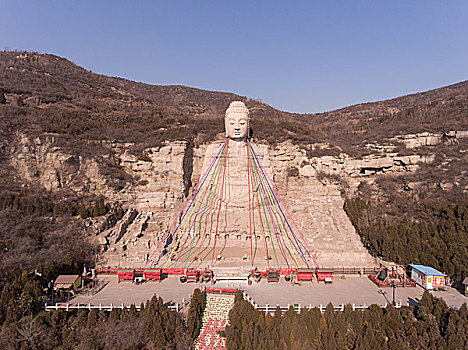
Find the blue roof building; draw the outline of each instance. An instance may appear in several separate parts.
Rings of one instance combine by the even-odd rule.
[[[422,287],[426,289],[445,289],[445,280],[446,274],[439,271],[431,267],[428,266],[413,264],[408,265],[412,268],[411,275],[411,279],[418,283]]]

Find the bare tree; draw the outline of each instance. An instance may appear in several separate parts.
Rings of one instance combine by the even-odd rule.
[[[36,348],[36,344],[40,344],[42,339],[45,334],[45,329],[36,319],[31,316],[27,316],[22,318],[19,322],[17,326],[18,336],[17,340],[21,343],[24,343],[27,347],[32,349]]]

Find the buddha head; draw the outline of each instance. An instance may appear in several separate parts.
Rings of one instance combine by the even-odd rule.
[[[244,103],[240,101],[233,101],[229,106],[226,111],[225,116],[225,121],[226,137],[236,140],[243,140],[247,137],[249,130],[250,124],[249,111]]]

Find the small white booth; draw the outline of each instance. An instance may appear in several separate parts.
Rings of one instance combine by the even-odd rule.
[[[412,269],[411,274],[411,279],[413,280],[422,287],[429,290],[438,289],[445,289],[445,280],[446,274],[443,273],[431,267],[426,266],[422,265],[411,264],[409,265]]]

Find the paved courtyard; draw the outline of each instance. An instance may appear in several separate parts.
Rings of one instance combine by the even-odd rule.
[[[257,284],[253,284],[245,289],[249,296],[259,305],[264,306],[265,304],[274,305],[300,304],[304,306],[310,305],[315,306],[324,306],[331,302],[336,306],[342,304],[369,305],[373,304],[384,305],[393,301],[392,288],[380,288],[377,286],[365,276],[346,276],[346,279],[334,278],[332,285],[321,282],[305,282],[300,286],[296,285],[292,285],[283,281],[277,284],[269,284],[265,282]],[[395,289],[395,300],[403,305],[416,305],[417,301],[424,291],[420,286],[415,287],[399,288]],[[433,293],[436,295],[445,299],[448,305],[457,307],[461,306],[464,302],[468,302],[468,298],[463,296],[455,290],[451,289],[447,291]]]
[[[392,302],[392,288],[379,288],[365,276],[347,276],[341,279],[337,275],[332,284],[326,285],[322,282],[305,282],[301,285],[292,285],[282,279],[279,283],[267,283],[264,279],[259,283],[253,283],[250,287],[244,282],[225,283],[221,282],[216,284],[215,287],[238,287],[242,289],[260,306],[298,304],[305,306],[309,305],[313,306],[326,305],[331,301],[335,306],[342,304],[368,305],[373,304],[384,305]],[[124,281],[119,283],[116,276],[101,276],[108,283],[97,295],[78,295],[70,302],[84,304],[101,305],[129,305],[133,304],[138,305],[156,295],[169,304],[182,303],[183,299],[187,300],[195,288],[214,287],[210,284],[180,283],[178,277],[170,277],[161,282],[148,282],[137,285],[131,282]],[[396,302],[401,301],[402,305],[415,305],[424,291],[420,286],[409,288],[396,288]],[[459,307],[464,303],[468,302],[468,298],[450,287],[447,291],[432,292],[435,296],[443,298],[449,306]]]

